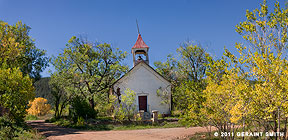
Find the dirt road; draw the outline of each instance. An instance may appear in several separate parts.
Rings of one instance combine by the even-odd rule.
[[[164,140],[183,139],[187,138],[187,137],[199,132],[207,132],[206,128],[198,127],[186,128],[180,127],[182,128],[167,128],[159,129],[161,128],[153,129],[136,130],[108,131],[80,131],[76,129],[66,128],[61,127],[54,125],[50,123],[46,123],[42,120],[37,120],[39,121],[31,121],[27,123],[39,131],[42,135],[46,136],[48,140]]]

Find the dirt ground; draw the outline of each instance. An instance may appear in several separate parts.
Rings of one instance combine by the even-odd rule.
[[[60,127],[50,123],[46,123],[42,120],[38,120],[36,121],[29,121],[28,124],[32,126],[32,127],[36,129],[49,140],[167,140],[180,139],[184,139],[196,133],[203,132],[207,132],[207,129],[202,127],[198,127],[184,128],[185,127],[177,128],[160,128],[154,129],[132,130],[124,130],[118,131],[120,130],[102,131],[81,131],[76,129],[66,128]]]

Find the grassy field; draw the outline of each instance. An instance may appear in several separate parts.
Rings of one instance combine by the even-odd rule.
[[[142,129],[161,128],[167,128],[180,127],[184,127],[183,125],[174,120],[161,119],[158,123],[146,122],[139,122],[141,121],[135,122],[125,122],[119,123],[121,122],[116,122],[109,118],[105,118],[89,119],[89,120],[82,123],[72,123],[68,120],[66,119],[62,119],[56,120],[52,118],[52,119],[46,121],[46,122],[50,122],[56,124],[56,125],[66,127],[79,129],[84,130],[94,130],[98,131],[109,130],[131,130]]]

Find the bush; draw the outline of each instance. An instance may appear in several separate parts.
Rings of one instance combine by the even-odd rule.
[[[28,114],[25,118],[25,120],[38,120],[38,117],[34,115],[29,114],[29,116]]]
[[[78,117],[81,117],[87,119],[91,118],[95,118],[97,114],[97,112],[92,108],[91,107],[86,100],[85,100],[80,97],[75,97],[72,101],[72,105],[71,103],[72,108],[70,108],[69,114],[71,118],[72,118],[75,123],[78,121]]]
[[[14,139],[18,140],[29,139],[42,139],[42,136],[36,133],[36,131],[30,130],[26,124],[24,123],[20,125],[15,125],[17,124],[13,121],[9,119],[7,115],[3,115],[5,116],[0,117],[0,139]]]
[[[85,121],[82,117],[78,117],[76,125],[79,126],[84,126],[85,125]]]
[[[54,117],[51,118],[44,121],[47,123],[53,123],[57,121],[58,120]]]
[[[16,129],[15,131],[15,125],[12,123],[15,123],[11,120],[9,118],[7,115],[3,115],[5,116],[0,117],[0,138],[3,139],[10,139],[14,137]]]
[[[65,119],[60,119],[56,121],[55,120],[55,124],[61,126],[67,127],[71,125],[70,121]]]
[[[37,116],[43,116],[47,114],[50,110],[51,106],[48,104],[47,103],[47,99],[39,97],[37,98],[35,98],[34,101],[30,102],[32,101],[29,101],[29,105],[32,106],[27,110],[28,114],[31,114]]]
[[[0,116],[4,115],[5,114],[9,114],[9,119],[14,121],[18,124],[23,123],[26,113],[27,106],[27,102],[35,97],[32,84],[32,80],[28,75],[23,77],[22,73],[19,68],[12,68],[14,69],[0,67],[0,89],[1,93],[0,108],[1,108],[7,111],[4,112],[0,111]],[[1,61],[0,64],[1,66]]]
[[[136,108],[135,101],[136,103],[135,96],[136,98],[136,94],[133,90],[127,89],[126,91],[125,89],[125,94],[121,95],[121,102],[119,106],[114,110],[114,114],[117,121],[124,122],[122,121],[127,120],[132,121],[132,120],[134,117],[135,112]]]

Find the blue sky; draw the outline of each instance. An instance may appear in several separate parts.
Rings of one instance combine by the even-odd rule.
[[[153,61],[164,61],[169,53],[176,54],[176,50],[180,43],[189,39],[200,43],[204,45],[208,52],[217,57],[222,55],[224,46],[233,52],[235,52],[234,46],[235,42],[243,42],[240,35],[235,32],[235,25],[245,20],[245,15],[246,9],[252,10],[259,7],[261,0],[140,0],[72,0],[0,0],[0,20],[13,24],[20,20],[31,27],[30,35],[35,41],[37,47],[46,50],[48,56],[56,56],[63,51],[68,40],[74,35],[82,35],[87,36],[90,41],[106,42],[112,44],[112,46],[128,52],[128,57],[124,62],[132,68],[132,62],[131,49],[137,38],[137,29],[135,20],[138,19],[141,34],[145,42],[150,48],[149,53],[150,63],[153,67]],[[48,70],[53,68],[49,67],[42,74],[43,78],[49,76]],[[272,6],[274,2],[273,0],[268,0],[268,5]],[[284,0],[279,2],[284,6]]]

